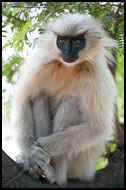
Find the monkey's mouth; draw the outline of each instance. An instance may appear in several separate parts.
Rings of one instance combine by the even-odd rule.
[[[70,63],[74,62],[79,58],[77,57],[70,57],[66,56],[68,57],[63,57],[63,60],[66,62]]]

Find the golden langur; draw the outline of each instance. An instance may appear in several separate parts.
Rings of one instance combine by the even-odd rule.
[[[114,58],[108,49],[116,46],[116,41],[106,36],[101,23],[100,23],[90,16],[82,14],[76,13],[74,14],[66,14],[47,24],[46,31],[39,40],[36,53],[32,57],[27,59],[21,70],[21,76],[18,83],[14,98],[12,115],[13,127],[18,145],[22,153],[18,157],[18,163],[33,176],[39,178],[43,173],[50,183],[56,182],[60,185],[64,185],[68,179],[77,178],[83,180],[88,180],[92,179],[96,171],[96,163],[101,152],[104,148],[108,137],[114,133],[115,124],[114,123],[114,118],[116,98],[116,86],[112,75],[106,63],[112,64]]]

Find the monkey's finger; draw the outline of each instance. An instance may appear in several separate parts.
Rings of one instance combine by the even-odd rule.
[[[37,173],[38,176],[40,176],[44,174],[43,170],[41,169],[43,168],[41,168],[36,164],[34,168],[31,169],[34,170],[34,173]]]
[[[44,171],[41,167],[40,169],[40,165],[39,167],[40,163],[39,165],[36,163],[32,164],[32,165],[29,170],[29,172],[34,178],[39,179],[40,176],[44,175]]]
[[[30,167],[29,162],[24,160],[25,161],[21,160],[16,160],[17,164],[19,164],[21,168],[22,168],[26,171],[28,171]]]
[[[38,160],[36,161],[38,165],[42,170],[44,172],[48,166],[47,165],[44,161]]]
[[[41,150],[42,154],[43,154],[50,158],[52,156],[46,151],[45,151],[43,147],[42,148],[42,144],[41,146],[39,142],[35,142],[38,144],[36,144],[38,148],[39,147]]]
[[[49,153],[48,153],[43,149],[41,149],[41,153],[47,157],[50,158],[51,157]]]
[[[29,171],[29,172],[32,176],[34,178],[39,179],[39,175],[37,171],[36,173],[36,169],[31,168]]]
[[[41,168],[37,168],[36,172],[37,172],[39,176],[45,175],[44,174],[44,173],[42,169]]]
[[[50,162],[50,157],[47,157],[45,154],[39,153],[40,154],[36,155],[36,157],[38,160],[42,160],[43,161],[47,164],[51,163]]]

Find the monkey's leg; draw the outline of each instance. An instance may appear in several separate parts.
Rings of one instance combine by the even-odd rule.
[[[42,93],[40,93],[37,97],[36,96],[32,102],[33,102],[32,110],[33,109],[34,126],[34,132],[35,138],[47,136],[51,134],[52,133],[51,130],[52,132],[51,125],[51,120],[49,111],[49,107],[48,96],[46,94]]]
[[[85,151],[80,152],[79,154],[73,156],[71,161],[69,162],[68,169],[68,178],[71,179],[75,179],[75,178],[83,180],[91,180],[93,178],[96,171],[96,164],[98,160],[99,155],[103,147],[102,146],[102,142],[101,144],[97,144],[97,147],[93,147]]]
[[[69,126],[77,125],[80,121],[80,113],[78,109],[78,103],[77,98],[71,97],[73,96],[69,96],[65,98],[64,99],[60,105],[55,115],[53,122],[53,133],[58,133],[56,132],[62,131]],[[61,186],[66,183],[67,179],[67,172],[69,160],[70,158],[67,157],[67,154],[63,154],[63,155],[57,157],[53,157],[51,161],[53,166],[55,169],[55,174],[54,172],[51,176],[52,172],[51,170],[46,173],[46,176],[48,180],[52,182],[54,179],[54,175],[55,177],[55,181]],[[69,146],[68,144],[67,146]]]
[[[112,134],[113,130],[113,121],[112,123],[113,115],[113,109],[112,111],[113,106],[110,101],[106,101],[106,104],[102,104],[103,100],[103,95],[101,99],[101,97],[99,93],[99,97],[95,96],[93,97],[95,101],[90,104],[89,105],[90,101],[88,103],[88,101],[83,104],[82,105],[83,101],[81,103],[82,107],[80,104],[81,110],[83,107],[82,117],[83,115],[83,121],[80,121],[80,123],[68,126],[60,131],[56,132],[51,135],[44,137],[38,139],[38,143],[53,157],[57,157],[63,155],[67,155],[68,157],[69,158],[80,153],[88,150],[93,147],[97,147],[98,144],[103,144],[104,146],[106,142],[108,137]],[[66,108],[65,111],[61,111],[61,114],[59,114],[59,117],[65,115],[65,114],[71,117],[71,112],[66,112]],[[97,103],[96,105],[96,101],[97,99]],[[80,100],[81,101],[81,97]]]
[[[71,177],[72,178],[86,179],[90,179],[94,176],[96,169],[96,164],[101,148],[100,149],[101,144],[91,148],[90,149],[85,151],[78,154],[72,154],[68,156],[67,153],[60,156],[54,157],[54,165],[56,172],[56,182],[60,185],[66,183],[67,179],[67,178]],[[58,109],[53,122],[53,133],[56,133],[62,131],[66,129],[70,126],[79,125],[82,121],[83,123],[82,117],[82,113],[80,103],[78,99],[70,96],[67,96],[62,102]],[[65,146],[69,146],[69,142],[68,144]],[[73,140],[76,141],[76,138]]]
[[[69,127],[70,126],[78,125],[81,121],[81,114],[80,107],[79,103],[80,104],[79,100],[75,97],[73,97],[69,95],[70,96],[65,97],[61,103],[55,115],[53,122],[53,133],[54,133],[58,132],[63,131]]]

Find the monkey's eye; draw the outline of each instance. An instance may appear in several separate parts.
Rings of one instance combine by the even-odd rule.
[[[75,40],[74,43],[76,45],[80,45],[81,41],[79,40]]]
[[[59,40],[60,44],[65,44],[65,40],[61,39]]]

